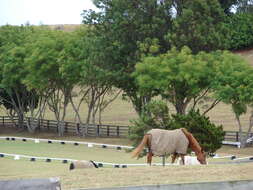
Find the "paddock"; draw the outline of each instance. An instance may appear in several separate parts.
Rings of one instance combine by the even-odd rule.
[[[23,178],[60,177],[63,189],[80,188],[117,187],[117,186],[138,185],[166,184],[171,183],[178,183],[212,181],[220,181],[221,179],[236,180],[248,180],[252,179],[253,164],[251,161],[252,157],[249,155],[219,154],[214,157],[208,159],[209,165],[205,166],[199,166],[195,165],[189,166],[170,165],[170,158],[167,159],[167,166],[163,167],[161,165],[162,158],[155,156],[154,165],[150,167],[146,163],[146,158],[137,159],[131,159],[131,154],[126,151],[131,146],[126,146],[87,142],[81,141],[69,141],[58,139],[37,139],[21,137],[1,137],[0,140],[0,174],[0,179],[14,179]],[[99,169],[84,169],[69,171],[69,164],[71,160],[93,160],[101,165]],[[237,151],[238,149],[234,147],[233,150]],[[243,174],[239,173],[244,170]],[[192,175],[193,171],[196,175]],[[251,163],[245,163],[246,161]]]

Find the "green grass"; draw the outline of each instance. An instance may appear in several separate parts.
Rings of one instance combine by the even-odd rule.
[[[122,163],[146,163],[144,158],[137,160],[131,158],[131,154],[126,152],[125,150],[115,150],[117,149],[94,147],[90,148],[86,145],[80,145],[76,146],[72,144],[67,144],[63,145],[58,143],[49,144],[44,142],[37,144],[32,141],[24,142],[18,140],[14,141],[8,141],[4,139],[0,141],[0,148],[1,152],[12,154],[19,154],[35,156],[44,157],[48,157],[67,158],[81,160],[92,160],[101,162]],[[161,158],[157,158],[153,161],[161,161]]]
[[[181,183],[216,181],[231,180],[252,180],[252,173],[253,167],[252,163],[232,165],[218,165],[196,166],[167,166],[164,168],[160,166],[143,166],[124,168],[116,168],[108,167],[96,169],[80,169],[69,171],[69,164],[64,164],[59,161],[46,162],[43,160],[39,160],[32,162],[27,158],[22,158],[19,160],[15,160],[11,157],[0,158],[0,180],[20,179],[39,178],[59,177],[64,190],[76,188],[106,187],[158,184]],[[74,146],[73,144],[66,144],[64,145],[56,143],[50,144],[44,142],[34,143],[33,141],[23,142],[21,140],[9,141],[2,139],[0,142],[0,152],[43,157],[51,157],[68,158],[84,160],[92,160],[104,162],[119,163],[145,163],[147,159],[143,158],[138,160],[131,158],[130,154],[123,150],[96,148],[89,148],[85,145]],[[224,147],[217,152],[221,155],[227,155],[231,153],[241,156],[247,156],[252,154],[253,147],[241,150],[233,147]],[[155,158],[153,162],[161,162],[161,158]],[[101,138],[100,143],[106,142],[109,140]],[[220,160],[209,159],[209,163],[218,161]],[[170,157],[166,160],[170,163]],[[228,161],[228,158],[221,161]],[[120,143],[120,139],[116,140]],[[3,135],[8,136],[8,134]],[[88,140],[93,141],[93,139]]]
[[[252,180],[252,171],[253,167],[252,164],[233,165],[229,166],[219,165],[197,166],[173,166],[162,168],[164,167],[149,167],[127,168],[120,168],[116,169],[112,168],[86,169],[69,171],[67,165],[55,163],[38,163],[34,162],[29,164],[25,161],[18,161],[1,159],[0,175],[2,179],[14,179],[21,178],[25,179],[30,178],[38,178],[59,177],[61,182],[62,188],[64,190],[83,188],[94,188],[109,187],[126,186],[168,184],[205,182],[214,181],[237,180]],[[5,173],[10,170],[13,171],[11,175]]]
[[[63,190],[94,187],[108,187],[155,184],[184,183],[229,180],[241,180],[252,179],[252,173],[253,167],[252,163],[235,165],[219,165],[197,166],[167,166],[164,168],[160,166],[143,166],[124,168],[113,168],[109,166],[97,169],[82,169],[69,171],[69,164],[64,164],[60,161],[53,161],[49,163],[44,160],[39,160],[32,162],[27,158],[25,159],[15,160],[11,157],[0,158],[0,180],[21,179],[40,178],[59,177]],[[22,142],[21,140],[9,141],[2,139],[0,142],[0,152],[14,154],[18,154],[42,157],[53,157],[74,159],[81,160],[93,160],[99,162],[107,162],[120,164],[135,163],[146,163],[146,158],[142,158],[138,160],[131,158],[131,154],[122,150],[97,148],[88,148],[87,145],[80,145],[76,146],[72,144],[67,144],[63,145],[59,143],[48,144],[44,142],[36,143],[32,141]],[[43,133],[30,134],[24,131],[18,133],[14,130],[0,128],[0,136],[13,136],[39,138],[49,139],[92,142],[122,145],[132,145],[128,139],[110,138],[84,138],[67,136],[58,138],[57,134]],[[229,146],[225,146],[216,152],[221,156],[233,154],[240,157],[252,156],[253,148],[240,149]],[[228,159],[218,160],[212,159],[208,159],[209,163],[220,161],[228,161]],[[161,163],[161,158],[157,157],[152,161]],[[172,161],[168,157],[167,162]]]

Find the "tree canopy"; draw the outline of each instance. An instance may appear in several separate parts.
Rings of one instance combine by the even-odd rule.
[[[213,56],[209,54],[202,52],[198,53],[197,55],[193,55],[188,47],[183,47],[181,51],[177,51],[176,48],[173,48],[165,54],[162,54],[158,56],[148,56],[144,58],[142,62],[139,62],[136,66],[136,70],[134,74],[139,85],[142,93],[147,93],[155,95],[159,94],[173,105],[178,113],[185,114],[186,112],[186,108],[193,99],[197,105],[196,101],[200,101],[204,94],[211,91],[212,82],[215,77],[216,73],[216,63]]]

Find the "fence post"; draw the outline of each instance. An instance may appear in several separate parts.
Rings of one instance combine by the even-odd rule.
[[[107,126],[107,134],[108,138],[110,134],[110,130],[108,124]]]
[[[49,132],[49,120],[47,120],[47,128]]]
[[[120,136],[119,131],[119,126],[117,126],[117,137],[119,137]]]
[[[64,126],[65,129],[66,134],[68,131],[68,122],[65,122],[65,128]]]
[[[26,122],[28,122],[28,126],[31,126],[31,120],[30,122],[31,118],[29,117],[25,119],[29,120]]]
[[[3,125],[5,128],[5,123],[4,116],[3,117]]]
[[[76,132],[79,136],[80,133],[80,125],[81,124],[77,123]]]
[[[236,132],[236,142],[240,141],[239,140],[239,132]]]
[[[99,136],[100,134],[99,124],[98,126],[97,124],[97,131],[96,136]]]

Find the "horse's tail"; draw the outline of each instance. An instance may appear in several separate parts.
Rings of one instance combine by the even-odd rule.
[[[132,158],[137,157],[144,148],[146,146],[148,146],[149,137],[150,136],[146,134],[146,136],[145,134],[140,144],[133,150],[132,154]]]

